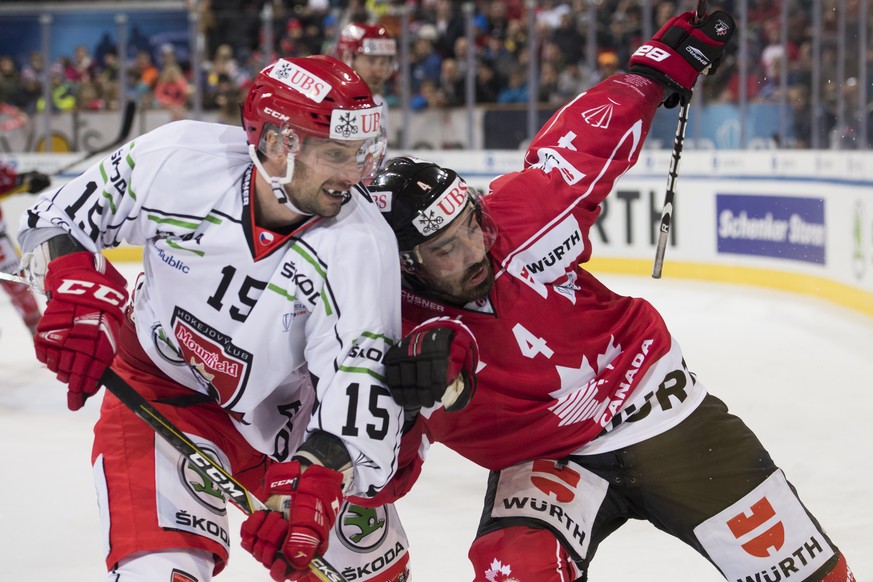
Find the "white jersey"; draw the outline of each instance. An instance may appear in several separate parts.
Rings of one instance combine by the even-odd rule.
[[[356,468],[351,493],[379,490],[394,472],[403,415],[385,387],[382,362],[384,352],[400,335],[400,276],[394,235],[365,191],[353,191],[351,199],[334,219],[311,218],[290,234],[263,230],[254,225],[252,204],[254,170],[241,128],[183,120],[161,127],[124,146],[57,191],[45,194],[22,219],[22,232],[35,227],[62,227],[92,252],[126,243],[143,246],[143,277],[135,295],[134,315],[139,343],[157,367],[180,384],[211,397],[230,413],[240,432],[254,448],[281,461],[289,458],[312,430],[326,431],[343,440]]]

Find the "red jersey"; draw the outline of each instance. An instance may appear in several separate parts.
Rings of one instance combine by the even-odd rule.
[[[497,470],[527,459],[562,457],[577,451],[605,430],[614,428],[634,410],[621,410],[635,394],[637,414],[665,382],[665,374],[677,369],[686,383],[681,356],[659,314],[646,300],[615,294],[579,265],[591,257],[589,231],[600,211],[599,204],[609,194],[615,181],[635,163],[664,90],[659,84],[635,75],[619,74],[606,79],[558,111],[537,134],[525,156],[524,169],[495,179],[483,201],[497,228],[497,239],[489,254],[497,280],[488,298],[460,309],[406,289],[403,294],[404,332],[433,316],[460,319],[475,335],[481,353],[477,390],[470,404],[460,412],[447,413],[439,407],[425,423],[431,439],[438,441],[485,468]]]

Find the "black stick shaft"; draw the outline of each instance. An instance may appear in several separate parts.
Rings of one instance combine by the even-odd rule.
[[[654,262],[653,266],[652,277],[657,279],[661,277],[666,249],[672,225],[672,220],[675,192],[675,185],[678,174],[678,169],[684,142],[690,105],[690,99],[680,107],[678,123],[674,140],[665,198],[661,218]],[[706,6],[706,0],[698,0],[695,16],[695,22],[700,22],[705,14]]]

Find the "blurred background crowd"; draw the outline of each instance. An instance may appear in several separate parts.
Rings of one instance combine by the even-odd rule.
[[[632,52],[672,15],[695,6],[696,2],[644,0],[516,0],[461,2],[446,0],[339,2],[328,0],[185,0],[184,7],[194,35],[161,38],[133,32],[122,40],[112,27],[98,38],[85,34],[71,53],[49,58],[44,47],[29,51],[0,50],[0,135],[21,128],[48,107],[54,112],[118,110],[126,99],[135,99],[142,109],[166,110],[171,120],[208,114],[227,123],[239,123],[239,105],[257,71],[275,58],[324,53],[333,55],[339,29],[349,21],[380,23],[400,41],[397,70],[384,87],[384,98],[390,109],[410,114],[430,110],[491,109],[553,111],[599,80],[625,67]],[[873,11],[870,0],[728,0],[709,4],[734,14],[742,28],[726,62],[695,91],[695,104],[716,111],[721,104],[744,116],[755,110],[774,125],[768,147],[868,149],[873,141],[871,74],[873,67]],[[14,12],[0,5],[0,25],[9,33],[18,22],[40,18],[38,1]],[[122,10],[125,2],[113,3]]]

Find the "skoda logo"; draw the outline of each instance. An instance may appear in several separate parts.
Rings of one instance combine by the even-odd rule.
[[[159,355],[164,361],[176,366],[181,366],[185,364],[184,359],[175,347],[169,340],[162,326],[157,322],[151,329],[152,340]]]
[[[368,508],[352,504],[345,503],[337,519],[336,530],[341,543],[354,552],[364,553],[374,550],[385,538],[388,531],[389,519],[384,507],[374,508]]]
[[[190,494],[202,505],[217,515],[226,515],[225,495],[208,475],[204,474],[204,469],[190,462],[185,455],[180,455],[178,466],[181,482],[184,483]],[[198,444],[200,449],[221,467],[226,468],[214,448]]]

